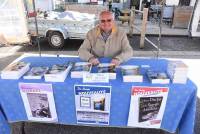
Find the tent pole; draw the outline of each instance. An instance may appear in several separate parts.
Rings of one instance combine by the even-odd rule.
[[[41,58],[41,52],[40,43],[39,39],[40,41],[40,37],[38,37],[38,27],[37,18],[37,14],[35,6],[35,0],[32,0],[33,4],[33,9],[35,14],[36,12],[36,15],[34,17],[35,21],[36,35],[36,39],[38,47],[39,55]]]

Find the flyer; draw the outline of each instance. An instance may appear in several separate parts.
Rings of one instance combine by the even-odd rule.
[[[57,116],[54,99],[53,94],[52,86],[51,84],[37,83],[19,83],[19,87],[21,95],[24,105],[25,109],[27,114],[28,120],[34,121],[47,122],[56,122],[58,121]]]
[[[163,116],[166,104],[168,93],[169,90],[168,87],[148,87],[138,86],[134,86],[133,88],[132,86],[131,99],[129,113],[128,122],[128,126],[138,127],[145,128],[160,128],[162,121]]]
[[[74,88],[75,93],[76,113],[77,119],[77,123],[82,124],[88,124],[105,125],[109,125],[110,109],[111,90],[111,86],[105,86],[87,85],[75,85]]]

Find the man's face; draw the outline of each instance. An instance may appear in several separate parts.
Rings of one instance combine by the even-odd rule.
[[[113,18],[111,14],[102,14],[100,17],[100,24],[99,25],[102,31],[103,30],[105,32],[109,32],[112,28],[114,23]]]

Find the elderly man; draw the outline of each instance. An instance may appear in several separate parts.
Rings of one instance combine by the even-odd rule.
[[[116,26],[114,22],[112,13],[109,11],[104,11],[100,13],[99,22],[100,20],[99,25],[92,29],[88,32],[86,38],[81,46],[78,51],[79,52],[79,56],[80,58],[93,64],[93,65],[97,65],[100,63],[98,59],[98,58],[103,57],[108,57],[112,58],[111,63],[113,63],[116,65],[118,65],[123,62],[128,60],[128,59],[132,57],[133,53],[133,51],[129,43],[126,33],[118,28]]]

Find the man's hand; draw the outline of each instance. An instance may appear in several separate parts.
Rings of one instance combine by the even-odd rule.
[[[116,66],[120,65],[120,63],[119,59],[115,58],[113,58],[111,62],[111,63],[116,65]]]
[[[89,59],[89,62],[93,64],[91,65],[98,65],[100,63],[98,59],[98,58],[93,57]]]

